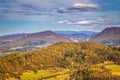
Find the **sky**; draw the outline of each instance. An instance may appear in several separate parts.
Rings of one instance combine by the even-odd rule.
[[[58,31],[93,31],[98,32],[108,27],[120,27],[120,0],[0,0],[0,35],[3,35],[17,33],[30,33],[43,31],[47,30]]]

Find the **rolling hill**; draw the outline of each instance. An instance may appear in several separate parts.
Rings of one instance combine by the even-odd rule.
[[[0,58],[0,79],[4,80],[7,78],[13,77],[16,78],[20,79],[22,74],[28,71],[31,71],[38,72],[38,70],[42,70],[49,71],[49,70],[56,71],[59,69],[68,69],[68,71],[62,74],[61,72],[59,75],[69,74],[70,75],[71,73],[71,77],[69,75],[68,78],[69,78],[76,77],[77,73],[76,75],[72,75],[72,74],[76,73],[77,70],[85,68],[88,69],[93,70],[92,74],[93,73],[95,68],[96,69],[99,71],[95,71],[95,72],[101,71],[103,71],[106,73],[104,74],[109,74],[109,78],[110,76],[112,79],[113,75],[111,73],[102,67],[95,67],[96,64],[98,64],[102,63],[106,61],[111,61],[115,63],[116,64],[120,64],[120,60],[119,62],[120,56],[120,52],[112,49],[111,47],[105,46],[98,43],[90,42],[81,42],[77,43],[73,42],[59,42],[61,43],[56,43],[46,48],[40,50],[36,50],[23,53],[24,54],[18,53],[16,53],[4,56],[5,57]],[[119,78],[120,78],[120,77],[115,77],[114,75],[115,79],[112,80],[120,80],[116,78]],[[52,78],[50,77],[43,77],[46,78]],[[102,77],[102,73],[100,72],[101,73],[101,77]],[[51,74],[54,72],[50,72]],[[89,79],[89,75],[87,75],[88,77]],[[95,75],[92,76],[95,77]],[[57,74],[52,74],[55,75]],[[52,77],[54,77],[53,75]],[[38,78],[37,80],[39,80]],[[84,79],[84,76],[83,77]]]

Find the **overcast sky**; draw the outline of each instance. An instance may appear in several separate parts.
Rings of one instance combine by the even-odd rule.
[[[46,30],[59,31],[63,30],[64,31],[100,31],[107,27],[120,27],[120,0],[0,0],[0,35],[2,35],[14,33],[27,33],[44,31]]]

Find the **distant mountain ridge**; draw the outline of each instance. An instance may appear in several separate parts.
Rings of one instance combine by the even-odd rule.
[[[120,45],[120,28],[118,27],[110,27],[112,28],[107,28],[100,32],[100,33],[89,31],[50,31],[50,30],[34,33],[27,33],[19,34],[15,34],[4,36],[0,36],[0,49],[1,53],[14,51],[27,51],[35,49],[38,49],[49,46],[49,45],[59,42],[83,42],[90,41],[97,42],[107,45],[111,45],[116,46]]]
[[[96,42],[100,42],[104,44],[111,45],[120,45],[120,27],[109,27],[111,28],[107,28],[102,31],[96,35],[91,38],[91,40]]]
[[[69,37],[66,35],[69,35],[73,37],[74,36],[79,36],[90,37],[96,34],[97,34],[97,32],[87,31],[54,31],[46,30],[48,31],[44,31],[35,33],[22,33],[12,34],[0,36],[0,41],[15,41],[20,39],[26,36],[31,36],[29,35],[34,36],[36,35],[39,36],[45,36],[43,34],[47,34],[45,35],[50,34],[58,34],[63,35]],[[37,34],[41,34],[42,35],[39,35]]]
[[[0,36],[0,41],[14,41],[20,39],[25,35],[27,34],[25,33],[16,33],[18,34],[13,34]]]
[[[82,36],[82,34],[90,36],[96,34],[97,34],[97,32],[89,31],[54,31],[55,33],[62,34],[67,34],[71,35],[76,34],[81,34]]]
[[[72,40],[72,38],[77,40],[79,42],[83,42],[88,41],[86,40],[97,34],[97,32],[89,31],[54,31],[59,34],[63,34],[68,35]]]

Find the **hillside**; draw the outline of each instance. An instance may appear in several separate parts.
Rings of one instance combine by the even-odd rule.
[[[120,52],[111,48],[107,46],[102,45],[98,43],[90,42],[71,43],[69,42],[60,42],[62,43],[57,43],[50,46],[46,48],[40,50],[36,50],[23,53],[24,54],[18,53],[16,53],[8,55],[4,57],[0,58],[0,79],[4,80],[7,78],[12,77],[20,79],[20,75],[27,71],[33,71],[38,72],[38,70],[55,69],[56,67],[56,69],[60,68],[65,69],[72,69],[72,71],[71,72],[67,72],[67,74],[73,73],[75,72],[81,67],[88,66],[89,68],[91,64],[91,67],[96,64],[99,64],[105,61],[112,61],[117,64],[120,64],[120,60],[119,62],[120,56]],[[108,76],[111,76],[111,74],[109,73],[110,75]],[[74,77],[76,76],[72,75],[70,76],[74,76]],[[89,69],[88,67],[87,69]],[[106,73],[108,73],[107,71]]]
[[[1,42],[4,41],[2,42],[9,41],[7,42],[11,41],[15,41],[20,39],[26,35],[25,33],[20,33],[16,34],[6,35],[0,36],[0,40]]]
[[[96,42],[100,42],[104,44],[111,45],[120,45],[120,27],[110,27],[112,28],[107,28],[102,31],[93,37],[91,40]]]

